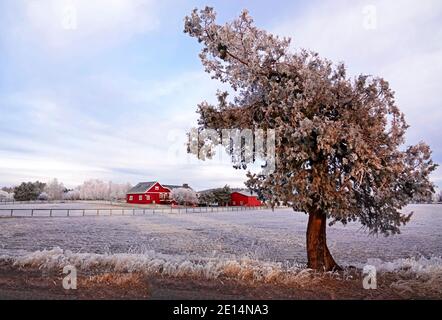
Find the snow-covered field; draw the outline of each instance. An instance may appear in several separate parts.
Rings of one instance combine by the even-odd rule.
[[[68,262],[88,268],[101,264],[126,271],[150,268],[171,274],[191,271],[209,277],[216,277],[216,273],[223,272],[233,264],[238,271],[245,265],[260,269],[260,276],[286,270],[300,270],[306,262],[305,239],[307,215],[287,209],[278,209],[273,212],[268,210],[204,213],[173,214],[161,213],[131,216],[100,216],[70,217],[0,218],[0,255],[4,259],[14,258],[19,263],[51,267],[58,266]],[[329,247],[337,261],[343,265],[361,267],[367,263],[375,265],[381,270],[391,271],[406,268],[416,273],[431,273],[432,279],[442,293],[442,213],[442,205],[409,205],[404,212],[415,211],[410,223],[402,229],[402,234],[391,237],[369,236],[358,224],[338,225],[328,228]]]
[[[148,213],[144,216],[115,216],[99,217],[93,216],[97,204],[68,204],[18,205],[23,209],[32,207],[81,208],[90,209],[91,216],[77,217],[0,218],[0,254],[12,255],[57,247],[74,251],[96,253],[143,253],[150,250],[165,254],[205,257],[242,257],[247,256],[258,260],[305,263],[305,234],[307,218],[305,214],[296,213],[289,209],[226,212],[175,214]],[[369,236],[358,224],[338,225],[328,228],[329,247],[338,261],[345,264],[355,264],[364,263],[369,259],[380,259],[387,261],[402,258],[424,256],[442,256],[442,205],[411,205],[403,211],[415,211],[411,222],[402,229],[402,234],[391,237],[377,236]],[[118,208],[114,207],[114,213],[119,214]],[[7,208],[18,208],[17,204]]]

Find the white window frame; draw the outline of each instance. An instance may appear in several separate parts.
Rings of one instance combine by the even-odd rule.
[[[150,200],[150,195],[146,195],[146,200]]]
[[[130,201],[133,201],[133,195],[130,195],[129,198]]]
[[[139,195],[139,201],[142,201],[143,200],[143,196],[141,195]]]

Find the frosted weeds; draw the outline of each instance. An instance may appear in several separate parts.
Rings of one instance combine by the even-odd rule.
[[[417,258],[415,257],[409,258],[405,258],[397,259],[391,262],[385,262],[380,259],[368,259],[366,264],[374,265],[378,271],[391,272],[404,271],[416,273],[418,275],[429,273],[440,272],[442,271],[442,257],[434,256],[427,258],[421,256]]]
[[[434,256],[427,258],[422,256],[418,258],[417,257],[397,259],[391,262],[385,262],[379,259],[369,259],[366,263],[376,267],[377,271],[386,274],[386,277],[393,278],[390,287],[404,294],[411,293],[417,293],[423,296],[430,294],[438,296],[442,296],[442,257]]]
[[[1,256],[0,261],[6,261],[20,267],[33,267],[41,269],[59,271],[66,265],[74,265],[81,271],[88,273],[96,270],[125,273],[139,272],[148,275],[153,275],[177,277],[187,277],[201,279],[231,279],[248,283],[255,283],[253,282],[293,285],[301,287],[314,285],[325,279],[346,280],[353,279],[352,276],[336,273],[319,274],[301,265],[256,260],[245,257],[234,260],[211,258],[190,259],[186,256],[170,255],[149,251],[142,254],[129,253],[109,254],[77,253],[57,247],[50,250],[43,250],[25,254],[18,257]],[[387,283],[391,288],[401,294],[414,294],[420,296],[442,296],[442,257],[421,258],[396,259],[390,262],[385,262],[379,259],[370,259],[366,263],[376,266],[380,278],[379,282]]]
[[[203,258],[196,260],[188,260],[186,256],[167,255],[150,251],[143,254],[132,254],[128,253],[110,254],[76,253],[56,247],[50,250],[43,250],[30,253],[17,257],[1,256],[0,260],[7,260],[18,266],[28,266],[51,270],[60,270],[66,265],[73,265],[83,271],[102,270],[118,272],[138,272],[176,277],[195,277],[205,279],[227,278],[251,282],[257,281],[267,283],[273,282],[296,283],[301,285],[307,281],[311,284],[313,272],[298,265],[259,261],[244,257],[237,260],[230,260]]]

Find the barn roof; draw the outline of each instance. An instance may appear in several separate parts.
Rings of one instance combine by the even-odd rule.
[[[257,195],[258,194],[254,193],[251,191],[247,189],[232,189],[232,193],[236,193],[235,192],[243,195],[248,197],[252,196],[256,197]]]
[[[127,193],[130,194],[144,193],[152,187],[158,181],[150,181],[148,182],[141,182],[139,183],[128,191]],[[162,186],[167,188],[171,190],[177,188],[187,188],[191,189],[191,187],[186,184],[180,185],[164,185],[166,184],[162,185]]]
[[[134,193],[144,193],[156,183],[156,181],[152,181],[148,182],[141,182],[139,183],[128,191],[127,193],[129,194]]]
[[[257,195],[258,194],[254,193],[247,189],[241,188],[233,188],[232,190],[231,188],[231,193],[235,193],[233,192],[239,193],[245,196],[249,196],[248,197],[252,196],[256,197]],[[216,190],[223,189],[221,188],[214,188],[210,189],[202,190],[197,193],[202,194],[203,194],[212,192]]]

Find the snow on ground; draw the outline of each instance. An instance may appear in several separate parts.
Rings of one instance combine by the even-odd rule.
[[[57,267],[69,262],[87,269],[93,266],[102,265],[118,271],[148,270],[173,275],[185,273],[213,278],[229,272],[241,277],[250,277],[256,280],[272,278],[276,275],[297,279],[306,261],[305,245],[306,215],[286,208],[273,211],[269,210],[176,214],[161,213],[131,216],[116,216],[98,217],[94,216],[72,217],[0,218],[0,254],[5,259],[13,259],[17,264]],[[329,247],[337,261],[343,265],[362,267],[366,264],[374,265],[382,272],[406,272],[408,281],[412,278],[442,290],[442,205],[413,205],[406,208],[404,212],[415,211],[410,223],[402,229],[402,234],[391,237],[377,236],[368,236],[358,224],[338,225],[328,228]],[[397,281],[398,287],[407,289],[410,283]]]

